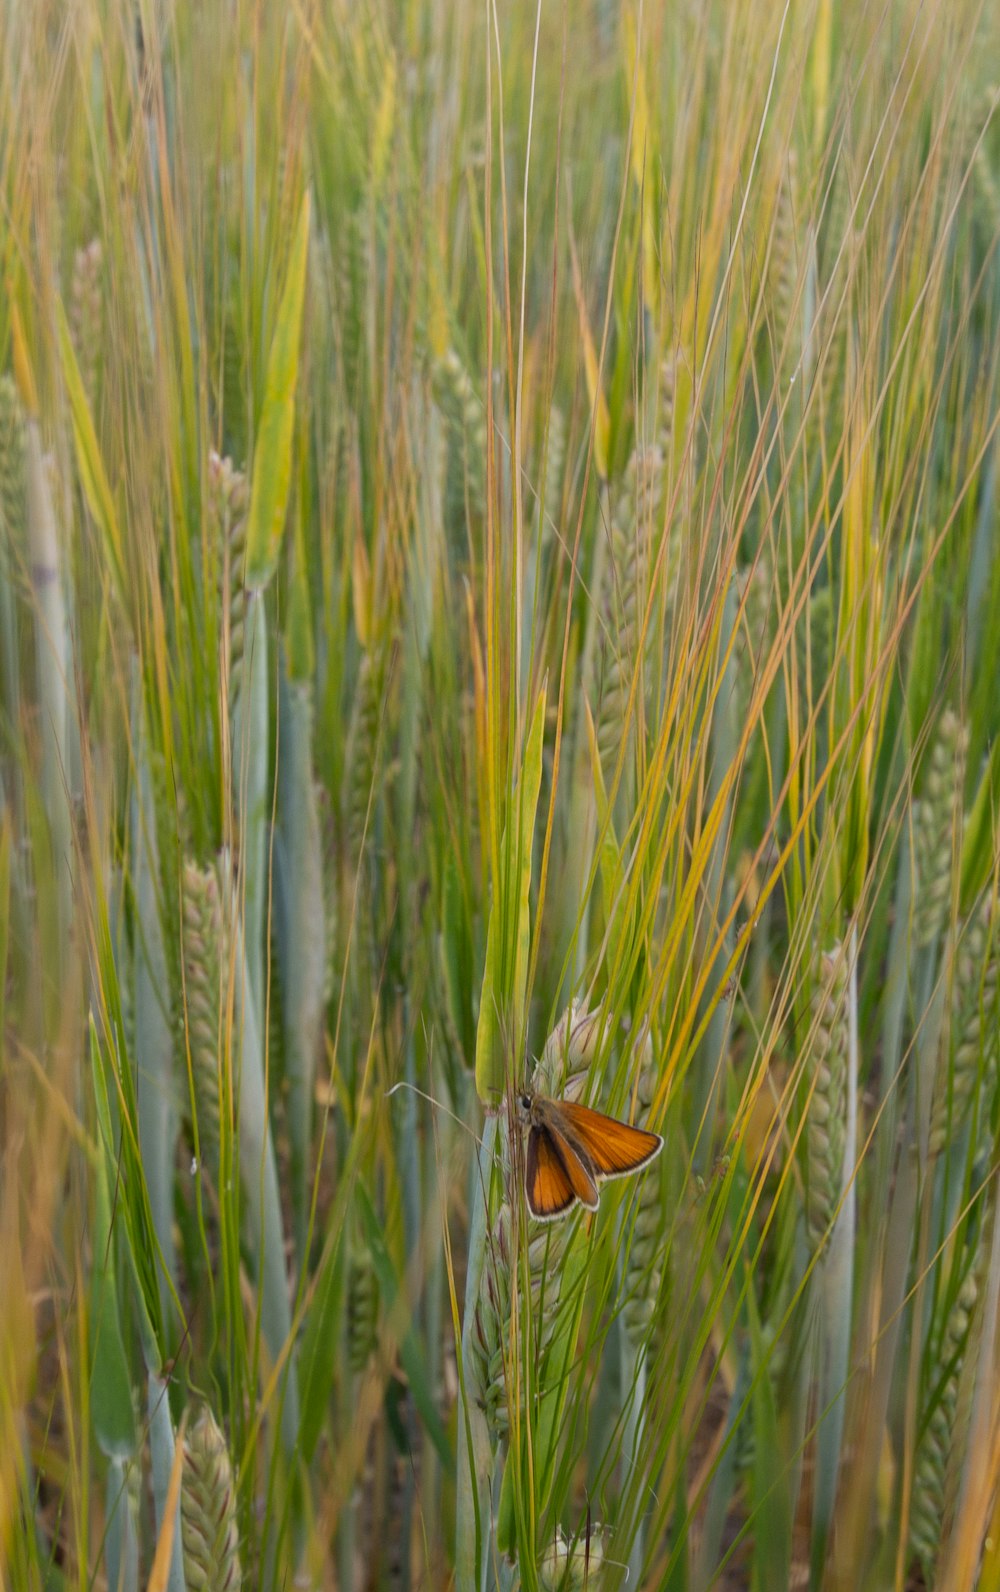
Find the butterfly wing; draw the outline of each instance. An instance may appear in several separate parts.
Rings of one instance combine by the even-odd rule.
[[[635,1172],[654,1158],[662,1148],[663,1140],[658,1134],[627,1124],[581,1104],[564,1100],[559,1102],[560,1111],[573,1139],[577,1139],[600,1179],[620,1177]]]
[[[549,1221],[567,1211],[576,1199],[590,1210],[597,1209],[597,1185],[588,1169],[559,1130],[535,1125],[527,1138],[527,1164],[524,1181],[527,1192],[527,1209],[541,1221]]]
[[[550,1220],[564,1213],[573,1204],[576,1197],[570,1177],[552,1138],[545,1128],[533,1126],[529,1132],[526,1161],[526,1192],[529,1209],[533,1216],[541,1220]]]
[[[595,1210],[598,1204],[597,1174],[584,1148],[576,1146],[563,1131],[559,1123],[554,1120],[549,1122],[544,1130],[550,1138],[564,1167],[575,1198],[588,1209]]]

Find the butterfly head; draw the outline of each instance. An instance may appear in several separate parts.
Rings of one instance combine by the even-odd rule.
[[[528,1092],[522,1090],[518,1095],[516,1100],[517,1116],[523,1127],[531,1124],[533,1117],[534,1097]]]

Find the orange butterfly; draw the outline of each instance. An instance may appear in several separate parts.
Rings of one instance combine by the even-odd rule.
[[[663,1140],[658,1134],[627,1124],[581,1104],[524,1092],[517,1098],[519,1121],[529,1129],[526,1164],[526,1194],[530,1214],[541,1220],[551,1220],[568,1211],[577,1200],[590,1211],[598,1207],[598,1182],[634,1173],[653,1159],[662,1148]]]

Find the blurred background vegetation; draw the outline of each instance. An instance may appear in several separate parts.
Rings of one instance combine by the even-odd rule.
[[[546,0],[538,6],[434,0],[0,0],[0,1583],[11,1588],[670,1588],[1000,1588],[1000,1227],[997,1223],[1000,552],[997,493],[1000,141],[997,9],[964,1]],[[598,1210],[541,1227],[526,1217],[507,1096],[526,1082],[556,1095],[581,1070],[587,1099],[663,1133],[666,1151],[642,1177],[606,1185]]]

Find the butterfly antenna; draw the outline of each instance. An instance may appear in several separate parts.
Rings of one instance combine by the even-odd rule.
[[[459,1116],[445,1104],[409,1080],[400,1080],[385,1092],[385,1099],[389,1098],[399,1091],[406,1089],[410,1090],[447,1116],[466,1131],[472,1138],[478,1147],[482,1148],[482,1141],[465,1119]]]

